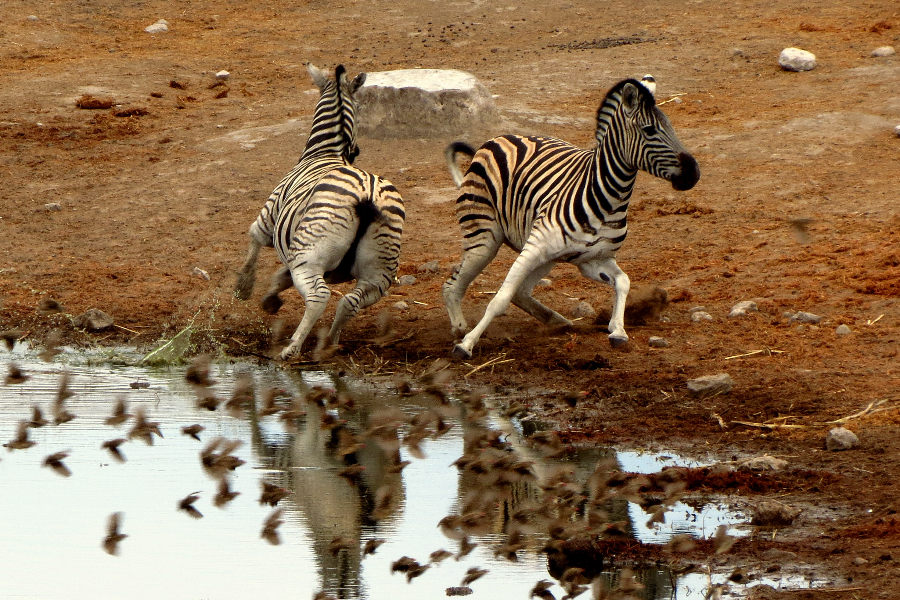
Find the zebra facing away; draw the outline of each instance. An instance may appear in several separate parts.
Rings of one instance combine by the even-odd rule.
[[[477,150],[460,141],[445,149],[449,170],[460,191],[456,210],[463,237],[463,258],[460,268],[443,286],[443,296],[455,334],[469,331],[460,304],[467,288],[494,258],[503,242],[520,253],[478,324],[454,348],[453,357],[466,359],[493,318],[504,312],[511,302],[551,328],[571,326],[571,321],[532,298],[533,287],[559,262],[568,262],[577,266],[584,277],[614,286],[614,304],[608,328],[610,342],[615,348],[629,340],[624,328],[624,308],[631,281],[616,263],[616,254],[627,236],[627,210],[638,169],[671,182],[675,190],[689,190],[699,181],[699,165],[678,139],[668,119],[656,105],[654,79],[647,75],[642,82],[630,79],[621,81],[609,90],[597,112],[596,149],[586,151],[561,140],[546,137],[507,135],[491,139]],[[458,154],[473,159],[464,176],[457,162]]]
[[[328,284],[356,281],[355,288],[340,299],[326,342],[330,346],[337,343],[342,328],[357,312],[381,299],[394,279],[399,263],[400,245],[405,216],[403,201],[398,191],[389,181],[351,166],[357,154],[354,94],[365,81],[364,73],[349,81],[343,65],[336,67],[333,78],[310,63],[307,70],[321,93],[306,146],[298,163],[278,184],[249,230],[250,245],[246,259],[239,271],[233,295],[243,301],[250,297],[255,281],[257,259],[262,246],[274,247],[284,266],[273,276],[271,285],[262,300],[263,310],[274,315],[283,303],[278,294],[294,285],[306,302],[304,315],[289,344],[279,357],[285,360],[297,354],[323,312],[331,294]]]

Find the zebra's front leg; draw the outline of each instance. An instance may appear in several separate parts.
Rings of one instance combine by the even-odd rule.
[[[548,262],[533,271],[519,288],[512,299],[512,303],[551,328],[564,328],[572,326],[572,322],[555,311],[547,307],[533,297],[533,290],[537,283],[547,275],[556,264],[552,262]]]
[[[305,301],[305,310],[302,320],[292,336],[290,344],[282,350],[280,356],[281,360],[287,360],[299,353],[304,342],[325,309],[331,293],[321,274],[309,274],[308,272],[294,271],[292,274],[295,287],[303,297]]]
[[[615,348],[621,346],[629,340],[624,328],[624,313],[626,301],[630,288],[630,279],[621,269],[614,258],[606,258],[578,265],[582,275],[592,280],[608,284],[614,288],[614,301],[611,318],[608,327],[610,344]]]
[[[338,303],[334,320],[330,329],[327,340],[329,347],[337,345],[342,330],[346,323],[360,311],[375,303],[383,297],[390,284],[390,277],[385,275],[380,286],[377,282],[358,281],[354,289],[343,297]]]
[[[273,275],[270,287],[262,298],[261,305],[264,311],[273,315],[278,312],[283,303],[279,296],[280,293],[288,289],[293,285],[293,281],[290,270],[286,267],[282,267]]]
[[[262,245],[255,238],[251,236],[250,246],[244,263],[237,273],[237,280],[233,292],[234,297],[240,300],[246,300],[250,298],[255,283],[256,275],[256,266],[258,258]]]
[[[537,243],[529,241],[525,246],[511,268],[499,290],[488,304],[484,315],[477,325],[455,347],[452,354],[454,358],[463,359],[471,358],[472,350],[491,321],[506,310],[519,288],[529,277],[534,271],[549,262]]]

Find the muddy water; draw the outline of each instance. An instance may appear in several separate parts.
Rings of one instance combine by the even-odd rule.
[[[415,460],[397,476],[385,472],[382,453],[372,446],[357,452],[366,469],[362,484],[354,487],[335,475],[345,465],[314,417],[291,433],[273,418],[237,417],[195,408],[195,395],[184,380],[184,368],[152,369],[125,366],[134,356],[64,354],[48,365],[21,348],[10,359],[31,376],[24,384],[0,386],[0,441],[12,440],[19,420],[29,418],[32,404],[40,405],[48,415],[62,372],[70,373],[68,409],[78,417],[69,423],[29,430],[34,448],[0,452],[0,573],[3,598],[172,598],[177,599],[308,598],[321,589],[340,597],[395,600],[445,597],[447,587],[458,586],[467,569],[476,565],[491,572],[471,585],[474,598],[527,598],[536,581],[550,578],[540,537],[513,562],[495,557],[493,549],[504,540],[500,521],[491,533],[473,540],[480,545],[461,561],[447,559],[408,584],[402,573],[391,574],[390,563],[405,555],[426,563],[431,552],[443,548],[455,553],[458,543],[443,536],[436,525],[441,518],[454,510],[465,492],[463,481],[451,463],[462,454],[464,425],[458,421],[447,435],[424,443],[425,459]],[[647,516],[637,505],[623,503],[620,510],[638,540],[658,543],[679,532],[707,538],[721,524],[741,524],[746,516],[712,504],[698,509],[679,503],[661,526],[647,527]],[[216,395],[229,397],[238,371],[252,372],[258,391],[276,385],[298,394],[314,385],[346,387],[347,383],[323,372],[290,373],[272,368],[230,363],[215,368]],[[198,454],[203,444],[217,435],[245,442],[235,453],[248,463],[236,469],[230,482],[241,495],[223,509],[212,506],[217,483],[202,469]],[[120,446],[128,461],[120,464],[99,446],[105,440],[125,436],[129,424],[117,429],[104,424],[117,394],[126,394],[131,411],[141,405],[165,435],[150,446],[135,440]],[[706,576],[690,575],[678,578],[661,569],[638,573],[648,598],[702,598],[709,582]],[[257,502],[262,480],[283,486],[293,493],[279,505],[286,508],[278,546],[260,539],[261,526],[272,509]],[[616,457],[623,471],[654,472],[669,464],[685,464],[678,458],[619,451]],[[414,400],[375,396],[372,389],[350,384],[363,421],[370,408],[389,402],[412,414],[422,409]],[[327,546],[338,535],[358,540],[385,539],[376,554],[361,558],[358,551],[331,553]],[[101,547],[109,514],[123,512],[122,532],[127,534],[116,557],[106,554]],[[375,522],[370,516],[375,488],[394,477],[395,502],[386,517]],[[567,462],[585,477],[610,450],[595,450],[574,457]],[[63,450],[71,452],[65,462],[73,474],[66,479],[41,464],[46,455]],[[200,520],[176,509],[179,499],[199,491]],[[202,443],[180,433],[180,427],[196,423],[203,425]],[[493,425],[508,430],[508,438],[515,446],[519,438],[516,423],[495,419]],[[550,589],[559,599],[565,592],[557,585]]]

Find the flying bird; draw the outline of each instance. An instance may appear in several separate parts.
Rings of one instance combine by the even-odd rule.
[[[281,542],[278,529],[283,522],[281,518],[284,508],[276,508],[265,520],[261,533],[261,537],[271,544],[274,545],[279,545]]]
[[[30,440],[28,435],[29,423],[23,420],[19,422],[16,435],[12,440],[4,445],[9,451],[29,448],[37,444],[35,442]]]
[[[194,492],[179,501],[178,506],[178,510],[184,510],[187,514],[193,518],[198,519],[202,518],[204,516],[193,505],[199,498],[199,492]]]
[[[206,428],[199,424],[193,424],[181,428],[182,434],[189,436],[198,441],[201,441],[199,434],[201,432]]]
[[[284,498],[292,493],[286,489],[264,481],[261,482],[262,491],[259,500],[260,505],[268,504],[269,506],[274,507]]]
[[[75,394],[69,390],[69,384],[70,376],[68,372],[64,371],[61,375],[56,397],[53,406],[54,424],[59,425],[73,420],[76,416],[68,411],[65,406],[66,400]]]
[[[105,419],[105,424],[112,426],[119,426],[133,416],[127,412],[127,401],[124,394],[119,394],[114,405],[112,415]]]
[[[376,551],[386,540],[379,538],[376,538],[367,540],[364,546],[363,551],[363,556],[376,553]]]
[[[126,462],[126,458],[119,449],[119,446],[127,441],[125,438],[118,438],[106,441],[101,444],[101,448],[108,450],[112,457],[119,462],[123,463]]]
[[[20,368],[12,362],[8,366],[8,374],[5,379],[5,384],[10,385],[21,384],[28,380],[30,376],[24,374]]]
[[[33,405],[32,414],[31,420],[29,422],[29,426],[33,428],[38,428],[48,424],[50,422],[43,417],[43,412],[37,404]]]
[[[119,529],[123,513],[119,512],[114,512],[108,517],[107,534],[103,541],[103,547],[106,552],[111,555],[118,555],[118,544],[128,536],[119,532]]]
[[[466,575],[462,578],[461,586],[465,587],[483,576],[489,572],[488,570],[477,567],[472,567],[467,570]]]
[[[47,456],[43,461],[42,466],[47,466],[54,470],[55,472],[64,477],[68,477],[72,474],[70,470],[62,461],[69,456],[69,451],[62,451]]]
[[[213,497],[213,502],[216,507],[221,508],[225,506],[240,494],[240,492],[232,491],[230,488],[230,483],[228,478],[223,476],[220,480],[217,494]]]

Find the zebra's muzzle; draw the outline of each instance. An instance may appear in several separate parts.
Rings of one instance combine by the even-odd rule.
[[[697,163],[693,156],[685,152],[679,154],[681,170],[680,174],[671,179],[672,186],[675,190],[680,191],[690,190],[698,181],[700,177],[700,171]]]

